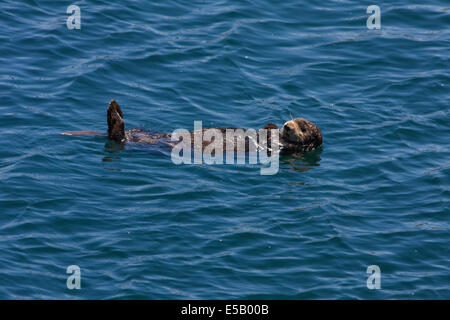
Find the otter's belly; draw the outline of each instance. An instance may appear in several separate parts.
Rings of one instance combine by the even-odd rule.
[[[170,142],[170,135],[168,134],[155,133],[153,132],[141,129],[133,129],[129,130],[126,130],[125,133],[126,141],[129,143],[153,144],[166,141],[169,140]]]

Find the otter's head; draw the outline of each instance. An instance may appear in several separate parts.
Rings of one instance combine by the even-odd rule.
[[[117,142],[118,143],[123,143],[125,139],[125,126],[123,118],[123,114],[121,108],[115,100],[111,100],[111,101],[107,110],[108,135],[108,138]]]
[[[294,147],[299,151],[308,151],[313,150],[318,147],[322,144],[322,135],[320,129],[310,121],[300,118],[296,118],[286,122],[283,126],[280,132],[281,138],[286,144]]]

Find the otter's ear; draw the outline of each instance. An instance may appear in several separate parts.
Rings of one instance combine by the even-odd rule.
[[[270,123],[268,124],[263,128],[268,130],[273,129],[278,129],[278,127],[274,124]]]

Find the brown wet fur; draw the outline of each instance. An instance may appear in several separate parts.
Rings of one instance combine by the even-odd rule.
[[[121,108],[115,100],[111,100],[108,107],[107,112],[108,136],[109,139],[113,140],[118,143],[125,143],[125,126],[123,118],[123,114]]]
[[[296,118],[289,121],[284,124],[280,132],[280,141],[283,146],[283,152],[288,153],[301,153],[314,150],[322,145],[323,141],[321,132],[319,128],[311,122],[305,119],[300,118]]]
[[[267,130],[267,135],[266,139],[269,152],[272,147],[271,133],[274,129],[279,135],[279,147],[282,154],[301,153],[314,150],[323,144],[322,135],[320,130],[316,125],[309,121],[301,118],[295,118],[285,123],[281,129],[271,122],[263,127]],[[147,144],[154,144],[162,141],[172,147],[179,142],[170,140],[171,134],[164,134],[154,133],[141,129],[137,129],[125,130],[125,124],[123,118],[123,113],[119,105],[115,100],[111,100],[107,110],[108,138],[118,143],[123,144],[127,142],[131,142]],[[242,129],[240,128],[203,128],[203,133],[209,129],[217,129],[222,133],[223,139],[223,150],[226,151],[227,142],[226,137],[226,129]],[[68,132],[62,134],[72,135],[97,134],[94,132],[85,131],[81,132]],[[245,153],[255,149],[250,147],[250,141],[248,137],[245,138]],[[204,141],[202,138],[202,149],[215,141]],[[234,152],[238,152],[237,136],[234,139]],[[194,131],[190,131],[192,147],[194,142]]]

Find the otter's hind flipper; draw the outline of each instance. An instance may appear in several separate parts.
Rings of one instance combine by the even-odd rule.
[[[123,118],[123,114],[121,108],[115,100],[111,100],[108,107],[107,112],[108,134],[108,138],[115,141],[122,144],[125,140],[125,126]]]

